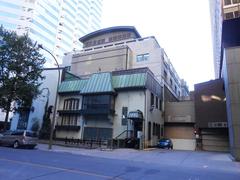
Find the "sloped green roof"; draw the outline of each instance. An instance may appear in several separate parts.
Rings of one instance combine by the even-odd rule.
[[[71,73],[67,72],[65,72],[65,75],[64,80],[67,81],[79,80],[81,79],[77,76]]]
[[[144,87],[145,85],[147,76],[146,73],[140,73],[136,74],[122,75],[114,76],[112,77],[113,81],[113,87],[116,88],[124,88],[139,87],[143,86]]]
[[[122,75],[114,75],[113,77],[111,73],[95,73],[97,74],[92,74],[90,78],[89,79],[81,80],[64,81],[60,84],[58,92],[61,93],[65,93],[70,92],[68,93],[74,92],[78,92],[82,94],[103,93],[115,92],[114,91],[114,89],[134,88],[145,87],[146,87],[147,75],[147,73],[128,74]]]
[[[78,91],[80,92],[86,84],[88,80],[75,80],[73,81],[63,81],[60,85],[58,91],[59,93],[72,92],[78,92]]]
[[[111,73],[96,73],[91,76],[87,83],[81,91],[81,94],[85,94],[98,93],[114,92],[114,90],[112,84],[112,77]]]

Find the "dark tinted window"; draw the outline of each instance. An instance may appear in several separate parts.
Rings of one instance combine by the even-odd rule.
[[[37,137],[37,134],[34,132],[28,132],[27,130],[26,135],[26,136],[31,137]]]
[[[7,131],[2,134],[4,135],[10,135],[11,133],[11,131]]]
[[[231,4],[231,0],[224,0],[224,4],[226,5],[230,5]]]
[[[18,136],[23,135],[23,131],[14,131],[13,133],[12,131],[12,135],[14,135]]]
[[[112,102],[112,97],[109,95],[96,95],[94,96],[84,96],[83,99],[83,104],[82,108],[85,109],[107,109],[109,108],[114,109],[113,104],[114,106],[113,100]]]

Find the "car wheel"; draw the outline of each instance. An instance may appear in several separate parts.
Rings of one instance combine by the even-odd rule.
[[[16,149],[19,147],[19,142],[17,141],[15,141],[13,145],[13,148]]]

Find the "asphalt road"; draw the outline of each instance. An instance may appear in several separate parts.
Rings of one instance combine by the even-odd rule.
[[[69,180],[80,179],[85,180],[92,179],[90,180],[101,179],[116,179],[120,180],[129,179],[159,180],[163,179],[172,180],[224,180],[240,180],[240,167],[238,163],[231,163],[226,164],[226,168],[212,164],[212,168],[208,168],[207,166],[196,166],[186,163],[187,162],[181,164],[167,163],[167,159],[166,162],[156,163],[157,161],[161,161],[161,154],[155,158],[152,162],[147,161],[147,163],[143,161],[125,160],[95,157],[59,152],[55,152],[39,150],[15,149],[4,147],[0,147],[0,180],[9,180],[7,179],[22,180],[32,179],[41,180]],[[209,165],[214,162],[208,162]]]

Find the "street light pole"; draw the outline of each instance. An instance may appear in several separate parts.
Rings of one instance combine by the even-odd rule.
[[[52,149],[53,137],[54,128],[55,124],[56,112],[57,107],[56,109],[57,103],[58,94],[58,90],[60,79],[60,68],[57,60],[53,54],[48,50],[44,48],[40,43],[38,46],[38,47],[44,50],[50,54],[54,59],[57,65],[58,71],[58,79],[57,83],[56,94],[54,106],[53,117],[51,125],[51,129],[50,133],[49,144],[48,149]]]

